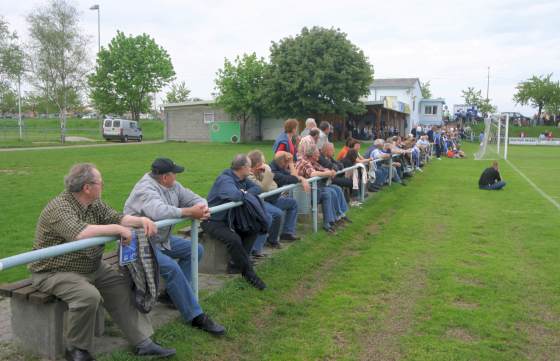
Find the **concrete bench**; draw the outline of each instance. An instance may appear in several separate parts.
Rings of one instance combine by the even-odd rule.
[[[53,360],[63,354],[65,348],[66,318],[67,304],[54,296],[36,291],[31,284],[31,278],[12,283],[0,285],[0,296],[10,297],[12,330],[16,340],[24,350]],[[105,311],[101,306],[96,316],[95,336],[101,336],[104,332]],[[118,267],[118,258],[117,251],[104,253],[103,260],[112,266]]]

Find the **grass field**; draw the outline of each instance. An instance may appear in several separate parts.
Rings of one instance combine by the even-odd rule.
[[[39,146],[60,145],[60,124],[58,119],[24,119],[24,123],[23,140],[19,140],[19,130],[16,119],[0,119],[0,148],[13,147],[28,147]],[[90,139],[89,141],[75,142],[67,142],[66,145],[83,144],[88,144],[92,142],[97,142],[101,143],[106,141],[102,137],[100,120],[94,119],[82,119],[68,118],[67,124],[66,136],[82,137]],[[142,127],[144,140],[159,140],[163,139],[163,122],[154,120],[140,120],[140,126]]]
[[[477,178],[490,161],[473,161],[474,145],[466,144],[469,159],[434,161],[406,187],[396,186],[371,196],[361,209],[352,209],[350,216],[355,222],[334,237],[320,233],[306,235],[303,240],[261,265],[258,271],[269,287],[265,292],[257,292],[238,279],[228,283],[223,289],[202,299],[203,308],[228,328],[228,337],[217,339],[193,330],[178,320],[157,331],[155,339],[178,349],[177,360],[540,360],[560,360],[560,272],[558,232],[558,210],[538,193],[505,162],[501,162],[502,175],[509,185],[500,193],[477,190]],[[225,167],[233,154],[258,147],[268,151],[271,145],[231,145],[167,143],[136,146],[0,153],[2,197],[0,258],[30,249],[36,218],[45,203],[62,189],[62,176],[71,164],[78,161],[93,161],[101,169],[105,180],[104,199],[120,210],[130,188],[147,169],[151,160],[158,155],[168,156],[187,166],[187,172],[179,176],[179,180],[204,196],[218,172]],[[545,192],[560,202],[560,148],[534,147],[510,147],[510,161]],[[24,276],[24,268],[0,273],[0,281],[13,280]],[[128,352],[118,352],[101,359],[108,360],[135,360]]]

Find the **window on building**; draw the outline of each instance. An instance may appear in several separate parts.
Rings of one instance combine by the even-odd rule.
[[[437,113],[437,109],[438,109],[437,105],[428,105],[430,106],[425,106],[424,110],[424,114],[427,115],[436,115]]]
[[[215,113],[213,112],[203,113],[203,122],[206,124],[213,123],[215,120]]]

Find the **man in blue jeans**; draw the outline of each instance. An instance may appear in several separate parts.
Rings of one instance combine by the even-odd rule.
[[[483,172],[479,180],[479,188],[485,190],[499,190],[506,186],[506,182],[502,181],[501,176],[499,172],[499,166],[497,161],[493,161],[492,167],[486,168]]]
[[[279,240],[288,241],[294,241],[300,239],[296,235],[297,203],[293,198],[279,195],[274,195],[266,198],[264,203],[266,212],[271,218],[271,225],[269,229],[268,235],[259,235],[255,241],[252,252],[253,256],[262,257],[262,250],[267,239],[269,244],[274,248],[281,248]],[[266,164],[264,154],[259,150],[254,150],[248,154],[251,164],[251,172],[248,178],[260,187],[262,192],[268,192],[279,188],[274,179],[274,174],[271,170],[270,166]],[[281,230],[283,214],[285,215],[284,224]]]
[[[152,163],[151,172],[145,174],[134,187],[125,204],[124,210],[125,214],[146,216],[154,221],[166,219],[188,217],[200,220],[205,220],[209,218],[210,214],[206,200],[197,195],[176,181],[176,174],[184,171],[183,167],[175,164],[172,160],[165,158],[158,158]],[[225,335],[224,327],[216,323],[205,314],[197,301],[191,286],[191,240],[185,239],[171,235],[173,226],[159,228],[155,240],[156,257],[160,268],[160,272],[166,283],[166,289],[171,300],[186,322],[213,335]],[[198,249],[198,260],[202,258],[203,248],[199,244]]]

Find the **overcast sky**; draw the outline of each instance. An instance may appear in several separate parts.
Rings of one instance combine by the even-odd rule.
[[[461,90],[471,86],[481,89],[486,95],[487,67],[490,67],[490,97],[501,111],[520,111],[527,115],[534,114],[532,109],[515,106],[512,99],[516,84],[536,74],[554,73],[554,79],[560,78],[560,0],[495,0],[443,1],[435,0],[413,1],[365,1],[351,0],[295,1],[291,0],[275,1],[212,1],[163,0],[155,1],[129,0],[75,1],[71,2],[80,9],[84,32],[91,35],[91,57],[97,50],[97,13],[87,9],[97,2],[101,10],[101,46],[106,45],[119,29],[129,36],[146,32],[170,53],[178,80],[185,80],[193,96],[209,99],[214,89],[215,72],[223,65],[224,57],[232,59],[237,55],[253,52],[268,59],[270,43],[298,33],[305,26],[336,27],[348,34],[348,38],[365,52],[374,68],[375,78],[398,77],[418,77],[422,81],[430,81],[433,96],[445,98],[449,106],[462,102]],[[42,0],[11,1],[1,0],[0,13],[20,35],[24,39],[28,38],[25,17],[34,7],[47,3]]]

